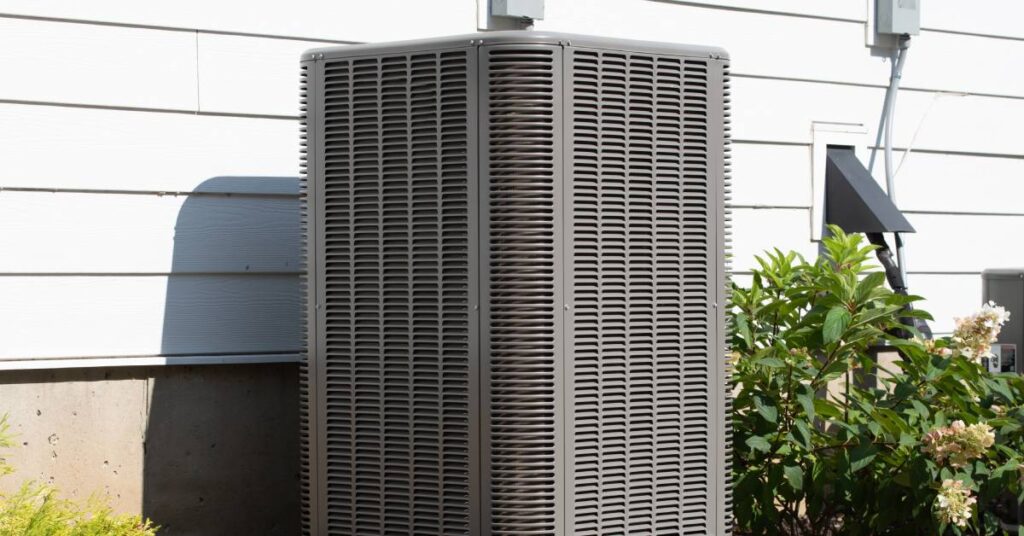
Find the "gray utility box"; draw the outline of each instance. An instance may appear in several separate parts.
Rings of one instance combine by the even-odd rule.
[[[1003,326],[997,341],[1000,345],[999,351],[1001,359],[1008,359],[1007,354],[1013,355],[1015,359],[1015,368],[1018,373],[1024,373],[1024,368],[1020,359],[1016,357],[1016,353],[1024,343],[1024,268],[1020,269],[991,269],[983,271],[982,275],[983,285],[983,304],[992,301],[1006,308],[1010,315],[1009,321]]]
[[[541,21],[544,17],[544,0],[490,0],[491,12],[492,16],[519,18],[527,18]]]
[[[508,32],[399,43],[318,49],[303,54],[305,170],[303,193],[306,230],[308,358],[302,365],[304,518],[306,534],[526,535],[725,534],[730,530],[729,376],[725,349],[728,80],[726,55],[720,49],[545,33]]]
[[[920,0],[876,0],[876,29],[879,34],[916,35],[920,33]]]

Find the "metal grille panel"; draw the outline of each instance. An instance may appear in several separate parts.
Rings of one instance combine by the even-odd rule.
[[[319,477],[326,479],[326,526],[328,534],[368,534],[448,535],[469,533],[469,384],[468,253],[469,107],[468,52],[464,50],[347,59],[324,63],[323,275],[325,330],[323,396],[326,462]]]
[[[723,138],[724,138],[722,184],[723,195],[722,208],[723,212],[722,249],[724,274],[723,281],[723,303],[728,303],[731,290],[732,213],[731,208],[732,193],[731,174],[731,95],[729,71],[729,64],[722,62],[722,78]],[[732,467],[733,444],[732,395],[735,385],[733,377],[734,372],[728,340],[726,334],[730,332],[725,320],[724,309],[720,314],[723,319],[722,337],[719,343],[722,347],[724,375],[724,412],[721,424],[724,428],[724,447],[720,470],[724,471],[724,489],[722,495],[723,504],[721,508],[724,528],[727,534],[731,534],[733,526],[733,490]]]
[[[309,245],[303,244],[309,356],[300,366],[303,535],[384,535],[591,536],[617,534],[722,534],[731,531],[729,392],[731,371],[723,358],[725,287],[728,238],[728,74],[717,49],[526,32],[502,32],[425,41],[313,50],[304,55],[302,78],[303,167],[299,188]]]
[[[556,297],[555,290],[555,167],[556,77],[556,48],[495,48],[486,51],[487,181],[489,239],[487,349],[489,417],[488,421],[489,521],[491,535],[554,534],[555,525],[555,396]]]
[[[708,129],[708,60],[624,52],[572,49],[572,182],[574,265],[573,371],[574,393],[574,522],[576,535],[623,534],[707,534],[714,525],[712,455],[712,393],[718,349],[711,304],[716,294],[715,256],[716,181],[709,166]]]
[[[300,487],[301,533],[306,536],[312,533],[311,523],[313,518],[310,506],[311,494],[311,450],[312,440],[311,413],[312,407],[310,394],[313,382],[310,372],[310,356],[308,352],[299,363],[299,424],[300,442],[299,446],[300,464]],[[305,304],[310,291],[309,278],[309,246],[307,237],[309,233],[309,205],[310,199],[308,173],[308,101],[307,97],[308,79],[308,66],[302,64],[300,74],[300,172],[299,181],[300,221],[302,241],[300,248],[300,288]],[[316,341],[310,341],[307,330],[303,330],[301,335],[304,349]],[[310,319],[304,306],[300,313],[303,326]]]

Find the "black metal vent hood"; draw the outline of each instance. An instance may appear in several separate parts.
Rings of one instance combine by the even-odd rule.
[[[844,147],[828,147],[827,152],[826,177],[826,204],[825,216],[827,223],[837,225],[847,232],[879,233],[894,232],[915,232],[913,227],[873,178],[865,167],[856,156],[852,148]]]

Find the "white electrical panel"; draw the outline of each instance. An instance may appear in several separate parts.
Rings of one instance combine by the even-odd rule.
[[[526,19],[541,20],[544,16],[544,0],[491,0],[491,15],[497,17],[528,18]]]
[[[877,0],[876,9],[876,29],[879,34],[918,35],[920,30],[920,0]]]

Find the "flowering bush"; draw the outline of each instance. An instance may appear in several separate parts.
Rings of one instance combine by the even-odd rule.
[[[971,494],[971,490],[967,488],[961,480],[946,479],[944,480],[937,496],[936,507],[936,514],[943,523],[952,524],[962,528],[966,527],[968,522],[972,515],[972,508],[977,502]]]
[[[875,535],[880,534],[1001,534],[1000,516],[1009,520],[1009,510],[1001,505],[1023,500],[1021,477],[1024,473],[1024,380],[1015,374],[991,374],[979,363],[1008,315],[991,303],[975,315],[958,320],[955,336],[940,340],[901,339],[892,334],[917,332],[900,323],[900,316],[913,315],[928,318],[927,312],[906,310],[906,305],[921,298],[896,295],[884,286],[884,274],[870,271],[873,247],[863,245],[860,237],[832,229],[821,257],[810,263],[794,253],[773,252],[760,259],[747,287],[734,286],[731,313],[736,386],[734,392],[734,510],[739,534]],[[886,361],[877,356],[896,351],[900,354]]]
[[[983,423],[966,426],[962,420],[956,420],[951,426],[938,428],[925,435],[922,441],[924,445],[922,451],[929,455],[936,463],[942,464],[947,461],[950,466],[956,468],[966,467],[971,460],[982,458],[988,448],[994,444],[995,436],[990,426]]]
[[[1003,324],[1009,319],[1009,313],[1002,307],[990,302],[984,305],[981,311],[967,317],[955,319],[956,325],[952,339],[959,354],[966,358],[979,361],[983,358],[991,356],[991,345],[996,339]]]

